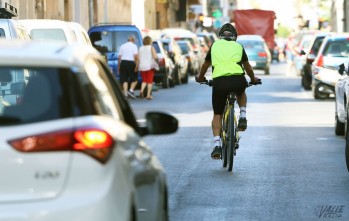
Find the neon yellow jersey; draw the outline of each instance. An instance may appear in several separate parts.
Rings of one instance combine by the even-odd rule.
[[[242,66],[237,62],[241,62],[242,57],[243,53],[243,48],[240,44],[233,41],[228,41],[223,39],[219,39],[214,42],[211,49],[211,60],[213,68],[212,78],[224,76],[237,75],[243,75],[244,73]]]

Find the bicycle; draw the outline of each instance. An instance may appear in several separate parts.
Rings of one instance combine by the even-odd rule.
[[[222,138],[222,151],[221,158],[223,167],[228,167],[228,171],[232,171],[233,167],[234,158],[236,155],[236,151],[239,147],[239,141],[240,139],[239,130],[237,130],[238,122],[237,116],[235,113],[235,103],[237,100],[235,92],[230,92],[227,96],[226,103],[223,114],[222,123],[221,140]],[[213,85],[213,80],[207,80],[204,82],[200,82],[200,84],[205,84],[212,87]],[[247,87],[254,85],[262,84],[261,79],[256,83],[249,82]]]

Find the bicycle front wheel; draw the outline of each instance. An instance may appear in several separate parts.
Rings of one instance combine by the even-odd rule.
[[[235,152],[236,134],[236,130],[234,112],[234,108],[231,108],[230,113],[228,118],[227,137],[227,155],[228,167],[228,171],[232,171],[233,167]]]

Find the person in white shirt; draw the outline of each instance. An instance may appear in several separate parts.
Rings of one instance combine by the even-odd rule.
[[[134,43],[135,41],[135,36],[133,35],[129,35],[128,40],[128,42],[127,42],[122,45],[121,44],[120,50],[118,56],[118,70],[120,77],[120,82],[122,85],[125,96],[128,97],[130,96],[131,98],[135,99],[134,91],[137,85],[138,81],[138,66],[139,62],[138,53],[138,48],[136,44]],[[129,89],[129,82],[131,83]]]
[[[152,66],[152,60],[154,59],[155,62],[158,62],[158,58],[155,49],[152,45],[152,41],[151,37],[147,36],[146,35],[143,39],[143,44],[144,45],[139,48],[139,68],[142,78],[140,97],[143,98],[145,97],[145,93],[144,93],[146,86],[147,88],[146,98],[149,100],[154,99],[151,95],[153,81],[154,75],[154,71],[155,71]]]

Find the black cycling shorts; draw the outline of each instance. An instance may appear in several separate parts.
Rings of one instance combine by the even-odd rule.
[[[245,90],[247,86],[247,81],[244,75],[234,75],[230,76],[226,76],[218,77],[213,79],[212,96],[212,105],[214,113],[215,114],[221,115],[223,114],[227,96],[229,93],[233,91],[237,95],[238,95],[242,94]]]
[[[120,68],[120,80],[121,84],[125,82],[133,82],[138,80],[138,72],[134,72],[136,65],[134,61],[122,60],[121,59]]]

